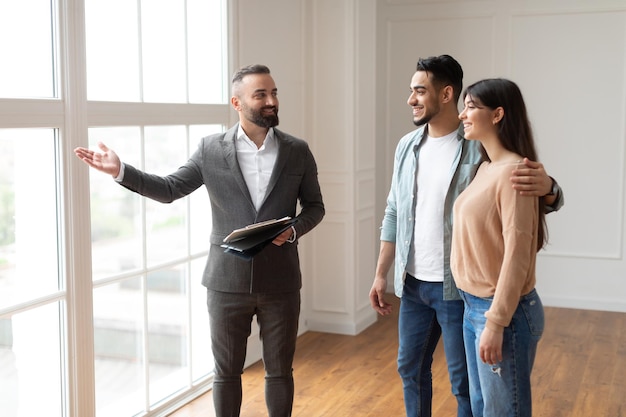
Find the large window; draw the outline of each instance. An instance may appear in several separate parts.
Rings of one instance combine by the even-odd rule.
[[[209,199],[203,189],[167,206],[147,200],[119,186],[110,177],[88,168],[71,152],[75,146],[97,147],[100,141],[116,151],[124,162],[162,176],[176,169],[194,151],[200,138],[229,126],[226,0],[0,0],[0,273],[0,414],[4,417],[113,417],[166,415],[176,404],[210,386],[212,371],[205,292],[200,283],[207,252],[211,221]]]

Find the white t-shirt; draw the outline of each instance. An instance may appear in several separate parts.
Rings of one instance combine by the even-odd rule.
[[[415,212],[415,225],[412,245],[409,254],[406,271],[420,280],[432,282],[443,282],[444,243],[443,232],[443,216],[445,200],[453,173],[452,165],[457,154],[459,143],[456,130],[446,136],[435,138],[428,135],[422,140],[426,141],[421,146],[418,157],[416,205]]]

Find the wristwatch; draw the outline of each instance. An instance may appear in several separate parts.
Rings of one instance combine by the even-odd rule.
[[[544,196],[553,196],[557,194],[558,190],[558,185],[554,178],[550,177],[552,181],[551,191]]]

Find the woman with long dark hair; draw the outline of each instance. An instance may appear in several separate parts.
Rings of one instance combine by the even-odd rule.
[[[466,139],[481,141],[485,161],[481,165],[474,180],[458,198],[454,206],[454,219],[451,266],[455,281],[465,303],[464,324],[464,337],[468,366],[472,410],[475,417],[530,417],[532,413],[530,378],[538,342],[543,332],[544,318],[542,303],[535,289],[535,273],[536,253],[544,246],[547,235],[542,198],[520,197],[510,184],[511,171],[523,163],[524,158],[538,159],[523,97],[517,85],[507,79],[486,79],[469,86],[463,95],[464,109],[459,116],[463,123]]]

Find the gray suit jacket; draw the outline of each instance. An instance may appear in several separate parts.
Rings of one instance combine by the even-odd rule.
[[[124,187],[159,202],[168,203],[186,196],[204,184],[208,192],[212,209],[212,226],[209,254],[202,281],[207,288],[218,291],[240,293],[275,293],[296,291],[301,288],[301,276],[297,246],[297,241],[279,246],[269,244],[250,261],[228,254],[220,247],[224,238],[233,230],[257,222],[289,216],[295,218],[298,200],[302,206],[295,225],[298,239],[322,221],[325,211],[318,179],[316,162],[306,142],[275,129],[275,137],[278,144],[278,155],[270,180],[266,197],[258,212],[255,208],[237,160],[235,142],[238,124],[224,133],[216,134],[203,138],[198,148],[188,161],[174,173],[163,177],[143,172],[129,165],[125,165],[124,177],[121,183]]]

